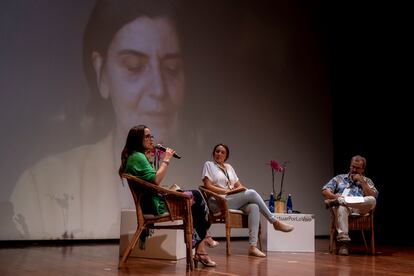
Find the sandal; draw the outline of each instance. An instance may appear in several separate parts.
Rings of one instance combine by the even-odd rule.
[[[219,244],[220,243],[214,240],[213,239],[211,236],[206,236],[205,240],[205,244],[210,248],[214,248],[218,246]]]
[[[207,253],[195,253],[194,259],[193,257],[195,267],[197,267],[198,262],[201,262],[204,266],[209,267],[215,267],[216,265],[216,263],[209,258]]]

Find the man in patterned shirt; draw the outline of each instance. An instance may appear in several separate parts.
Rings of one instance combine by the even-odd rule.
[[[363,215],[375,208],[378,192],[374,185],[373,181],[364,175],[366,164],[366,159],[359,155],[355,155],[351,160],[349,173],[337,175],[322,187],[322,194],[325,198],[325,204],[327,208],[333,207],[336,221],[337,239],[341,246],[338,253],[341,255],[349,255],[347,244],[350,240],[348,233],[348,218],[350,214],[358,214]]]

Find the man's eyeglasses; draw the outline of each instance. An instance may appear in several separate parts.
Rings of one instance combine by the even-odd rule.
[[[154,139],[154,136],[149,134],[148,134],[143,137],[146,139]]]

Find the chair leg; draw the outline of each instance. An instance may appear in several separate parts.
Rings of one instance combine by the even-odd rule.
[[[186,226],[185,229],[184,233],[184,237],[186,245],[186,257],[187,269],[189,266],[190,271],[193,271],[194,267],[193,257],[192,254],[192,229]]]
[[[191,212],[187,212],[186,214],[186,218],[184,222],[185,223],[184,230],[184,239],[186,246],[186,260],[187,270],[190,269],[190,271],[193,271],[194,267],[194,262],[192,252],[192,240],[193,226],[193,222]],[[187,201],[187,210],[191,210],[191,206],[189,201]]]
[[[335,215],[333,210],[331,208],[330,213],[330,217],[329,232],[330,236],[329,245],[329,252],[332,254],[336,254],[336,234],[337,234],[336,230]]]
[[[329,251],[332,255],[333,248],[331,247],[333,247],[332,240],[333,242],[332,233],[330,233],[329,244]]]
[[[335,228],[331,228],[330,231],[329,249],[329,252],[332,254],[336,254],[336,248],[337,250],[336,241],[336,230]]]
[[[364,231],[365,230],[361,230],[362,235],[365,247],[366,251],[367,253],[368,251],[368,247],[365,236]]]
[[[259,224],[258,239],[259,244],[259,248],[262,252],[263,250],[261,238],[261,224]]]
[[[135,247],[140,235],[144,229],[146,227],[142,226],[144,227],[138,227],[132,239],[128,245],[126,249],[123,254],[118,266],[120,268],[124,265],[128,258],[131,252]]]
[[[231,255],[230,242],[231,231],[230,226],[229,228],[226,224],[226,251],[227,255]]]
[[[371,233],[371,254],[374,255],[375,255],[375,240],[374,235],[374,231],[372,228]]]
[[[336,254],[336,242],[333,234],[331,232],[330,234],[329,248],[329,252],[332,254]]]

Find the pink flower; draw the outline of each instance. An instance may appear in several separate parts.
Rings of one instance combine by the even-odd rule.
[[[274,160],[271,160],[270,163],[271,168],[277,172],[282,172],[284,171],[284,167],[280,166],[278,162]]]
[[[280,200],[282,196],[283,190],[283,186],[285,171],[286,165],[288,162],[289,161],[285,161],[281,166],[277,161],[271,159],[270,164],[272,171],[272,183],[273,193],[275,196],[274,178],[275,172],[282,172],[280,188],[280,190],[276,197],[276,200]]]

